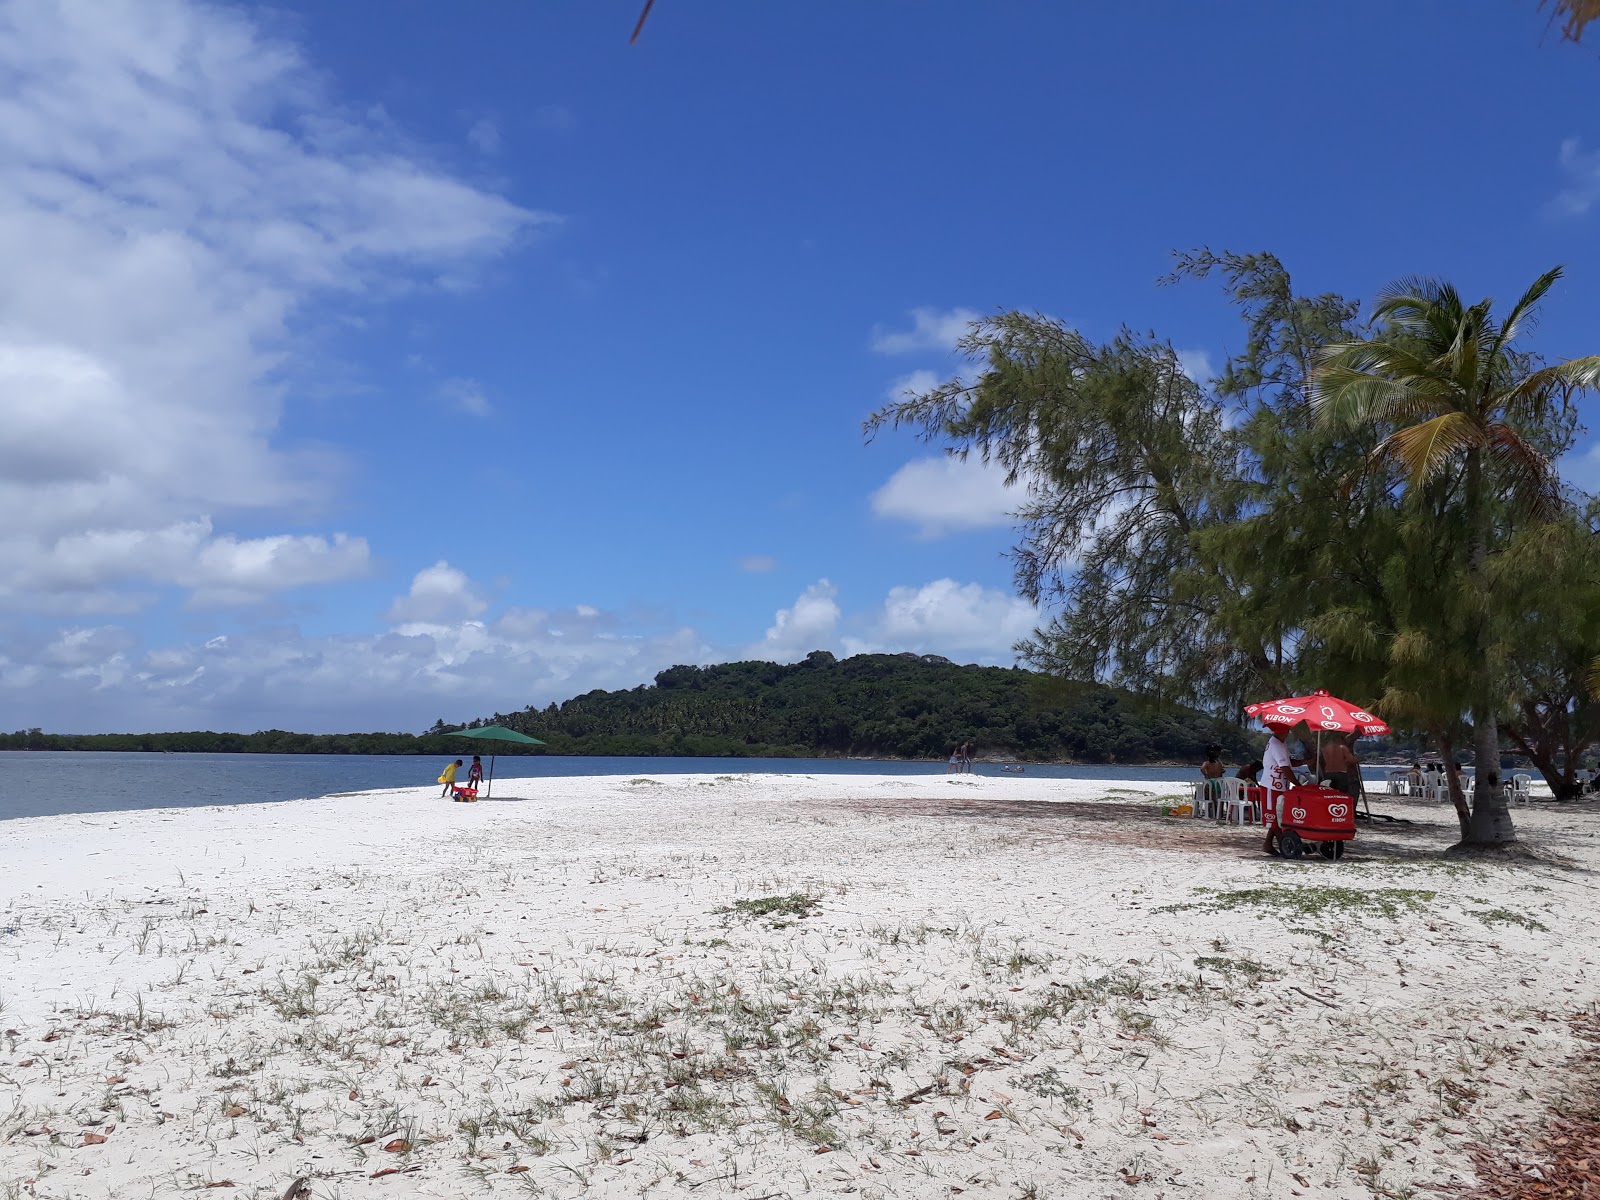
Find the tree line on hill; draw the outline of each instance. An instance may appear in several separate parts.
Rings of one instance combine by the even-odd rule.
[[[557,704],[450,725],[441,720],[422,735],[395,733],[316,735],[266,731],[249,734],[201,732],[141,734],[59,735],[33,730],[0,736],[0,749],[459,755],[471,745],[449,733],[495,723],[544,740],[545,748],[496,743],[493,752],[631,756],[826,757],[943,758],[964,741],[979,755],[1024,760],[1099,763],[1198,762],[1208,744],[1218,744],[1232,762],[1254,758],[1257,741],[1236,723],[1098,684],[1064,682],[1023,669],[956,665],[936,656],[860,655],[842,660],[819,650],[798,663],[743,662],[708,666],[676,666],[658,674],[652,684],[613,692],[597,690]]]
[[[491,720],[547,740],[552,751],[585,754],[843,756],[925,759],[947,756],[956,745],[970,741],[975,753],[1026,760],[1136,763],[1164,760],[1198,761],[1207,743],[1217,743],[1233,756],[1249,756],[1254,744],[1241,725],[1170,705],[1161,705],[1103,685],[1066,683],[1018,668],[959,666],[936,656],[862,654],[841,660],[817,650],[798,663],[741,662],[707,666],[677,666],[658,674],[652,684],[624,691],[595,691],[544,709],[497,715]]]

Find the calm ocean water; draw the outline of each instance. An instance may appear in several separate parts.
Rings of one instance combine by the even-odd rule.
[[[415,756],[191,754],[0,751],[0,820],[50,814],[272,802],[371,789],[438,785],[434,782],[446,760]],[[497,760],[496,778],[551,778],[586,775],[719,774],[766,773],[943,776],[944,762],[808,759],[560,757],[512,757]],[[1027,765],[1027,778],[1190,781],[1198,777],[1193,767],[1054,765]],[[976,774],[1002,776],[998,765],[976,764]],[[1369,779],[1382,774],[1368,770]]]

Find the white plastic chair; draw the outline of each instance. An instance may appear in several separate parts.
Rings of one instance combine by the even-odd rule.
[[[1201,816],[1202,808],[1207,819],[1217,819],[1223,815],[1224,790],[1225,780],[1202,780],[1196,785],[1194,805],[1196,818]]]
[[[1255,805],[1247,796],[1246,790],[1249,785],[1243,780],[1236,777],[1228,777],[1222,780],[1223,788],[1221,801],[1223,814],[1231,824],[1237,816],[1237,823],[1242,825],[1255,823]]]
[[[1529,803],[1530,793],[1531,776],[1525,773],[1512,774],[1510,786],[1510,798],[1511,802],[1525,805]]]

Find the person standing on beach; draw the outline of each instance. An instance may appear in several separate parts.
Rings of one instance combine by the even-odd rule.
[[[960,773],[962,768],[962,748],[959,746],[952,750],[947,767],[947,774],[954,773]]]
[[[1359,762],[1344,735],[1334,736],[1323,749],[1320,775],[1328,778],[1334,788],[1355,800],[1359,799],[1360,789]],[[1354,741],[1356,735],[1349,735],[1350,741]]]
[[[961,762],[961,768],[963,773],[972,773],[972,762],[970,750],[971,742],[964,742],[960,748]]]
[[[468,786],[474,790],[478,788],[483,779],[483,770],[481,762],[481,756],[475,755],[468,772]]]
[[[441,797],[448,797],[453,789],[457,772],[463,764],[462,760],[458,759],[447,765],[437,780],[444,785]]]
[[[1264,852],[1273,853],[1277,827],[1281,823],[1284,794],[1297,783],[1293,769],[1304,762],[1292,758],[1285,742],[1287,730],[1277,725],[1268,726],[1269,739],[1262,757],[1262,769],[1266,776],[1267,800],[1266,808],[1274,813],[1274,823],[1268,827],[1264,843]]]

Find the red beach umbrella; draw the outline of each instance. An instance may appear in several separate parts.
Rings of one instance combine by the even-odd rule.
[[[1380,736],[1390,733],[1390,727],[1378,717],[1320,689],[1307,696],[1274,700],[1247,705],[1244,710],[1247,716],[1256,718],[1266,725],[1291,726],[1303,721],[1312,729],[1319,731],[1358,733],[1368,736]]]

